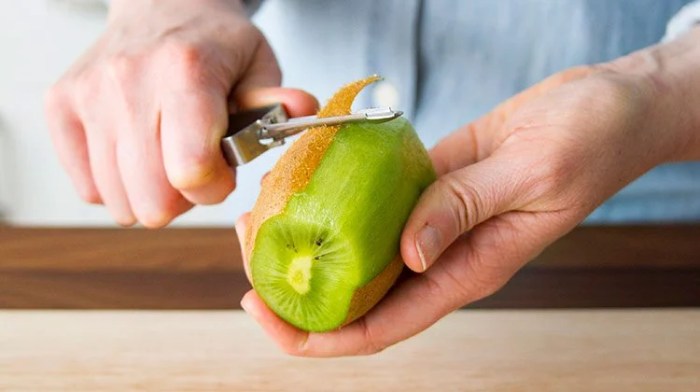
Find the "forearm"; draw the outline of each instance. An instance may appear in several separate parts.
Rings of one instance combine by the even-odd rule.
[[[644,86],[650,96],[648,125],[655,128],[660,140],[670,136],[672,141],[665,161],[700,160],[700,27],[697,27],[675,40],[644,49],[610,63],[616,71],[630,75],[640,76]]]

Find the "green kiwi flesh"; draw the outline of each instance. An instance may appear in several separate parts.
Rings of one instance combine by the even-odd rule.
[[[260,296],[275,313],[294,326],[307,331],[321,332],[336,329],[348,321],[351,300],[358,290],[380,274],[398,254],[400,236],[405,223],[421,193],[436,177],[426,151],[409,122],[401,118],[382,123],[355,123],[342,126],[326,151],[307,185],[303,190],[292,195],[283,212],[268,219],[260,226],[255,240],[250,263],[253,285]],[[381,298],[372,298],[367,300],[376,302]]]

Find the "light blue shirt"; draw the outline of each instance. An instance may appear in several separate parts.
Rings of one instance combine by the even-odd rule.
[[[370,74],[379,73],[396,92],[398,106],[414,124],[425,144],[429,147],[453,130],[486,113],[500,102],[556,72],[572,66],[607,61],[659,42],[663,36],[668,22],[689,0],[356,0],[352,1],[308,0],[266,0],[254,18],[267,36],[276,52],[285,76],[285,85],[305,88],[325,100],[338,85]],[[625,188],[599,208],[587,219],[588,223],[662,222],[700,221],[700,162],[665,165],[654,169]],[[377,106],[377,95],[371,92],[361,95],[358,106]]]

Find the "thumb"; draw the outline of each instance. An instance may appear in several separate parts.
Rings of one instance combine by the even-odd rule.
[[[484,160],[439,177],[422,195],[407,222],[401,238],[401,252],[404,260],[408,267],[417,272],[422,272],[428,269],[437,259],[459,236],[492,217],[513,209],[521,187],[520,176],[512,169],[512,165],[505,164],[494,158],[488,158]]]

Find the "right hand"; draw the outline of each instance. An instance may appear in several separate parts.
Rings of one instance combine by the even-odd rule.
[[[496,292],[526,263],[557,239],[572,229],[600,204],[628,183],[656,165],[687,156],[685,151],[700,128],[692,127],[691,115],[679,116],[685,107],[677,98],[685,98],[674,85],[664,93],[656,86],[672,86],[665,77],[641,76],[616,63],[575,68],[555,75],[508,100],[483,117],[462,127],[439,143],[429,152],[439,178],[421,195],[403,230],[401,241],[401,256],[407,266],[417,274],[397,283],[385,297],[363,317],[337,330],[323,333],[310,333],[297,329],[276,315],[253,289],[242,298],[241,305],[286,352],[293,355],[319,357],[372,354],[421,332],[454,310]],[[249,226],[249,215],[243,215],[235,227],[242,244]],[[632,60],[652,58],[647,52]],[[244,253],[244,265],[250,280],[250,273]]]
[[[225,0],[206,0],[194,2],[188,0],[146,1],[112,0],[107,30],[48,92],[46,99],[46,111],[52,138],[62,164],[68,172],[81,197],[87,202],[104,204],[118,223],[127,227],[138,221],[147,227],[161,227],[196,204],[220,203],[235,187],[234,175],[222,156],[219,142],[226,129],[229,111],[262,106],[275,102],[283,103],[292,117],[313,114],[317,106],[316,99],[301,90],[279,88],[281,74],[272,50],[259,30],[252,25],[239,1]]]

